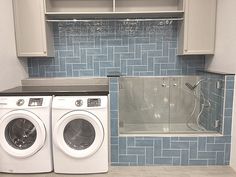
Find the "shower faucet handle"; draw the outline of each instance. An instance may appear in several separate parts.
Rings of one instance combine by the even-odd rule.
[[[177,83],[174,83],[173,85],[174,87],[177,86]]]
[[[168,86],[164,83],[162,83],[162,87],[166,87]]]

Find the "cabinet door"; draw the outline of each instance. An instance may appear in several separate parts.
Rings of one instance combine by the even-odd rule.
[[[16,35],[17,53],[19,57],[25,57],[44,56],[48,56],[47,45],[47,39],[45,19],[44,12],[44,4],[43,0],[13,0],[14,9],[15,31]]]
[[[216,0],[186,0],[185,5],[185,9],[184,30],[184,39],[183,54],[214,54],[215,40],[216,16]]]

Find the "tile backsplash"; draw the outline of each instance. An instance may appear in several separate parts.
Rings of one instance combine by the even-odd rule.
[[[188,75],[195,74],[197,70],[203,70],[205,66],[205,60],[204,56],[177,56],[177,22],[168,20],[166,21],[148,21],[144,22],[130,21],[99,21],[95,22],[53,23],[54,34],[55,58],[28,58],[28,69],[30,77],[69,77],[92,76],[105,76],[113,72],[117,72],[127,76],[155,76],[178,75]],[[118,105],[119,95],[117,78],[110,78],[110,114],[111,144],[111,164],[114,165],[228,165],[230,157],[231,131],[230,129],[232,116],[232,101],[226,96],[226,103],[231,103],[225,110],[224,121],[224,136],[206,136],[202,135],[199,137],[195,136],[177,137],[166,136],[160,137],[124,136],[120,136],[118,128],[119,112]],[[226,86],[226,95],[232,92]]]
[[[119,72],[123,75],[134,76],[149,76],[172,75],[179,75],[194,74],[199,69],[204,69],[205,63],[204,56],[192,56],[186,57],[180,56],[176,56],[177,44],[177,21],[145,21],[141,22],[131,21],[100,21],[96,22],[56,23],[53,24],[54,38],[55,54],[55,58],[29,58],[28,63],[29,77],[68,77],[91,76],[105,76],[111,72]]]

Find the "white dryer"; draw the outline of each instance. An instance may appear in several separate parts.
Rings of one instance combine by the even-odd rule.
[[[103,173],[108,171],[108,96],[69,96],[59,97],[59,96],[54,98],[52,106],[52,120],[53,142],[53,147],[54,171],[57,173],[85,174],[92,173]]]
[[[0,97],[0,172],[13,173],[34,173],[49,172],[53,170],[52,160],[51,153],[52,155],[51,140],[50,126],[51,116],[51,109],[52,97],[48,96],[30,97],[26,96],[16,97],[9,96],[7,97]]]

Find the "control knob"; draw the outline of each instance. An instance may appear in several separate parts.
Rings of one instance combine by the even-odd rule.
[[[81,107],[83,104],[83,100],[80,99],[75,101],[75,104],[77,107]]]
[[[17,99],[16,105],[18,106],[22,106],[23,105],[25,101],[23,99],[19,99],[18,101]]]

